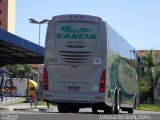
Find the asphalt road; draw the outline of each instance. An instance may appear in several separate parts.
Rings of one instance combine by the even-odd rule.
[[[32,108],[31,109],[30,104],[26,103],[28,105],[26,106],[22,106],[25,104],[21,104],[12,106],[8,106],[5,108],[12,108],[10,109],[0,110],[0,113],[6,112],[9,113],[26,114],[43,114],[41,113],[46,114],[50,113],[57,114],[61,114],[63,113],[58,113],[57,107],[56,106],[50,107],[52,108],[48,108],[45,106],[40,106],[36,108]],[[134,110],[134,113],[132,114],[159,114],[160,116],[160,112],[148,111],[138,110]],[[92,112],[91,108],[87,108],[83,109],[80,109],[79,113],[76,114],[92,114]],[[120,111],[120,114],[126,114],[129,112],[124,111]],[[103,112],[104,111],[100,110],[99,109],[98,114],[103,114]]]
[[[47,108],[47,106],[37,106],[37,108],[35,109],[31,108],[30,103],[23,103],[21,104],[17,104],[8,106],[4,105],[0,105],[0,113],[0,120],[32,120],[30,119],[39,120],[76,120],[107,120],[110,115],[107,114],[103,114],[103,111],[101,110],[97,111],[100,113],[96,114],[92,114],[91,108],[80,109],[80,112],[78,113],[58,113],[57,107],[55,106],[50,106],[50,108]],[[113,117],[117,116],[120,116],[120,118],[124,118],[129,116],[130,117],[134,117],[134,115],[141,115],[142,117],[147,115],[148,117],[149,115],[149,119],[152,118],[152,120],[158,120],[160,116],[160,112],[146,111],[138,110],[134,110],[134,114],[127,114],[127,112],[122,111],[121,110],[119,115],[111,115],[113,118],[112,120],[117,120],[119,119]],[[6,118],[8,117],[13,117],[11,118]],[[158,118],[154,117],[157,116]],[[130,120],[129,118],[126,119]],[[130,118],[133,120],[135,119]],[[7,99],[10,100],[10,99],[11,98]],[[3,109],[4,107],[6,109]],[[17,117],[19,118],[16,118]]]
[[[7,120],[4,118],[10,116],[15,118],[14,120],[27,120],[31,119],[38,120],[104,120],[111,119],[110,117],[112,117],[112,119],[113,120],[118,120],[120,118],[121,119],[134,120],[133,118],[138,115],[142,116],[141,117],[145,116],[150,117],[146,120],[150,119],[154,120],[158,120],[160,116],[160,112],[144,111],[140,110],[136,110],[135,109],[134,114],[127,114],[127,112],[122,112],[121,110],[119,115],[116,115],[112,114],[114,115],[103,114],[103,111],[99,111],[99,113],[97,114],[92,114],[91,109],[89,108],[84,109],[80,109],[80,112],[78,113],[58,113],[58,111],[56,107],[47,108],[43,106],[43,109],[42,107],[38,107],[35,109],[31,109],[29,105],[27,106],[22,106],[25,104],[20,104],[22,105],[10,106],[10,108],[14,108],[17,110],[10,109],[12,110],[0,110],[0,120],[2,117],[2,120]],[[23,109],[17,109],[19,108],[25,108]],[[117,119],[117,116],[120,117]],[[17,118],[15,117],[19,117]],[[9,118],[7,119],[9,120]]]

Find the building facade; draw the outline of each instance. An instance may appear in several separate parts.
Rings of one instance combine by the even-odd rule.
[[[0,0],[0,29],[2,29],[11,33],[15,34],[15,19],[16,15],[15,17],[16,0]]]

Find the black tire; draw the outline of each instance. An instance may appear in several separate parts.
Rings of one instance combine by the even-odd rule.
[[[73,112],[71,113],[78,113],[80,108],[75,106],[74,106],[71,111]]]
[[[67,104],[58,104],[58,111],[61,113],[70,113],[71,111],[71,109],[69,105]]]
[[[137,96],[135,96],[135,98],[133,108],[136,109],[137,105]]]
[[[133,108],[128,108],[128,113],[133,114],[134,110]]]
[[[98,108],[95,106],[92,107],[92,112],[93,114],[97,114],[98,112]]]
[[[106,106],[104,110],[104,114],[113,114],[114,112],[114,106],[109,107],[111,106]]]
[[[115,103],[114,110],[114,114],[119,114],[120,108],[120,96],[118,92],[115,94]]]
[[[119,105],[115,105],[114,114],[119,114],[119,109],[120,111],[119,106]]]
[[[128,114],[129,113],[133,114],[134,113],[134,109],[136,109],[137,101],[137,96],[135,95],[133,106],[133,108],[129,108],[128,110]]]

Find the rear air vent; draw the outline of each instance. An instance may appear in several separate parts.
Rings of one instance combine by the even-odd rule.
[[[61,51],[59,52],[65,53],[78,54],[90,53],[92,52],[80,51]]]
[[[91,54],[91,52],[83,51],[60,51],[61,59],[64,59],[62,60],[66,63],[86,63],[89,58]]]
[[[78,45],[66,45],[66,47],[71,48],[84,48],[86,46]]]

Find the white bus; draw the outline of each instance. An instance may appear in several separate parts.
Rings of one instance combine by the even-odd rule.
[[[138,93],[138,79],[136,70],[137,62],[136,52],[134,48],[118,34],[105,22],[101,18],[93,16],[76,14],[71,14],[67,15],[54,16],[53,19],[49,21],[48,26],[46,37],[45,45],[44,68],[43,90],[44,100],[49,103],[56,103],[58,106],[58,111],[64,113],[75,112],[73,113],[79,112],[79,108],[84,108],[91,107],[93,113],[97,113],[99,109],[100,110],[104,110],[104,113],[119,113],[119,109],[133,113],[134,106],[136,106]]]

